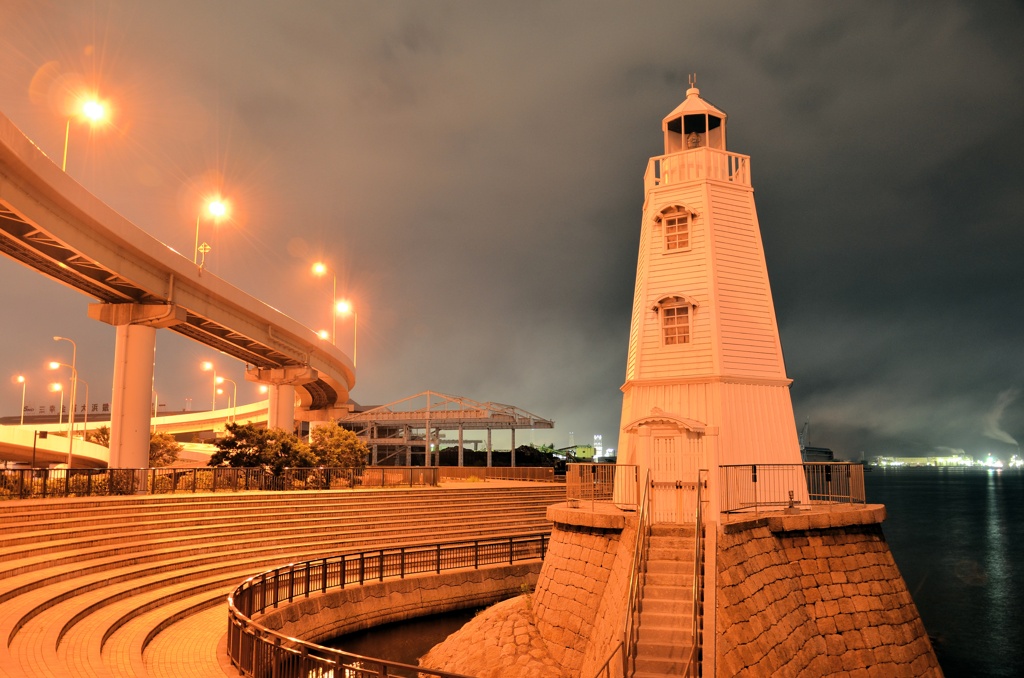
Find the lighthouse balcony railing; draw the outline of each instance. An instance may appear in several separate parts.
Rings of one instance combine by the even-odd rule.
[[[788,507],[798,508],[807,504],[813,505],[855,503],[865,503],[864,466],[858,463],[840,462],[813,462],[798,464],[751,464],[725,465],[720,467],[721,507],[722,512],[756,511]]]
[[[723,181],[745,186],[751,185],[749,156],[742,155],[708,147],[703,147],[676,153],[654,157],[650,159],[644,179],[645,191],[657,186],[662,186],[695,180],[709,179]]]

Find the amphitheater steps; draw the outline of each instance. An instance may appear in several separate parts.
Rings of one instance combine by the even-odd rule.
[[[0,519],[4,519],[0,576],[0,676],[72,675],[107,676],[147,675],[143,655],[147,643],[159,639],[161,630],[222,604],[227,594],[247,576],[282,564],[391,545],[463,540],[550,530],[545,507],[564,498],[562,487],[524,484],[514,490],[494,488],[190,495],[52,501],[52,506],[37,501],[0,504]]]

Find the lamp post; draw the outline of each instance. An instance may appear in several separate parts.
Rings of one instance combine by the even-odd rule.
[[[76,379],[83,384],[85,388],[85,402],[83,410],[83,432],[82,436],[84,441],[87,432],[89,397],[89,386],[86,380],[79,377]]]
[[[217,376],[215,368],[212,362],[207,361],[202,363],[201,368],[205,371],[212,371],[213,375],[212,389],[213,393],[211,411],[216,411],[217,383]]]
[[[235,420],[235,417],[237,405],[237,384],[233,380],[222,377],[215,377],[215,384],[221,384],[225,382],[231,383],[233,387],[233,391],[231,403],[232,411],[231,420],[232,424]]]
[[[336,313],[345,314],[351,313],[353,317],[353,367],[357,367],[357,332],[358,316],[353,304],[345,299],[336,303],[335,307]]]
[[[324,276],[329,270],[327,266],[324,262],[315,262],[312,267],[313,274],[317,276]],[[337,288],[336,282],[337,278],[335,271],[331,270],[332,278],[332,309],[336,307],[338,303],[336,294]],[[332,324],[331,341],[333,345],[336,345],[336,313],[332,313]],[[321,338],[324,339],[323,332],[319,332]]]
[[[72,340],[68,338],[57,336],[53,336],[54,341],[67,341],[73,345],[73,353],[72,362],[70,366],[72,373],[72,378],[70,399],[69,430],[69,442],[68,459],[67,463],[69,470],[72,466],[73,456],[73,441],[72,437],[74,425],[74,412],[76,404],[76,395],[78,376],[76,366],[77,344]]]
[[[21,405],[20,426],[24,426],[25,397],[26,393],[26,388],[27,384],[26,379],[23,375],[17,375],[16,382],[22,384],[22,394]]]
[[[206,253],[210,250],[210,246],[204,241],[200,246],[199,237],[200,222],[203,214],[201,210],[196,219],[195,237],[194,264],[198,265],[201,270],[204,266]],[[217,198],[207,202],[206,206],[206,210],[210,217],[215,221],[222,219],[227,214],[228,208],[227,203],[221,199]],[[201,252],[204,258],[200,264],[199,260],[199,254]]]
[[[79,107],[78,114],[94,125],[102,121],[106,116],[106,106],[94,98],[83,100]],[[62,163],[62,171],[66,171],[66,163],[68,146],[72,116],[67,121]]]

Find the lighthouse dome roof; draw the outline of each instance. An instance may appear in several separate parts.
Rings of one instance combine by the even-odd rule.
[[[698,114],[702,115],[705,114],[723,119],[727,118],[727,114],[712,104],[701,97],[699,89],[695,87],[690,87],[687,91],[685,100],[668,115],[664,118],[663,123],[667,124],[670,120],[676,120],[683,116]]]

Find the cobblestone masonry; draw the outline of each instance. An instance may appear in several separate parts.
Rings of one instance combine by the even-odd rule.
[[[723,526],[718,548],[717,671],[718,676],[872,676],[889,677],[943,675],[921,620],[878,524],[884,517],[884,508],[878,506],[876,517],[863,523],[828,527],[806,516],[756,520]]]
[[[536,676],[589,676],[602,664],[621,635],[624,604],[628,587],[628,573],[635,533],[635,518],[617,511],[612,515],[603,515],[556,505],[548,508],[548,516],[554,524],[550,544],[534,594],[525,598],[531,605],[502,603],[489,608],[432,650],[423,660],[423,665],[478,676],[500,676],[504,678],[526,678]],[[520,659],[513,663],[502,660],[501,670],[494,671],[495,647],[510,653],[519,644],[523,648]]]
[[[495,605],[478,615],[448,638],[453,641],[440,643],[420,659],[420,667],[443,667],[447,671],[485,678],[507,678],[512,675],[521,678],[568,678],[569,674],[565,673],[551,656],[533,621],[532,595],[522,595]]]

